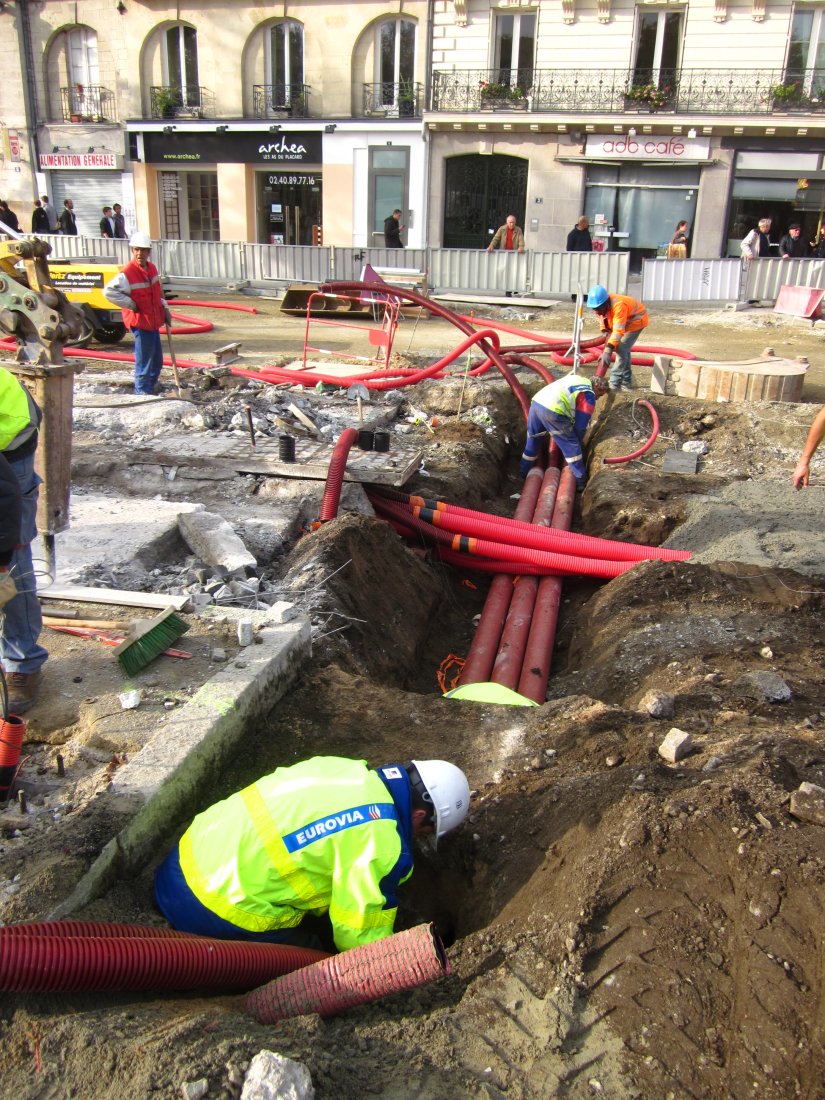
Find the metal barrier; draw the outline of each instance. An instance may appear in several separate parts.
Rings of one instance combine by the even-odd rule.
[[[244,263],[242,249],[238,242],[218,241],[186,241],[165,239],[154,249],[156,266],[164,277],[173,278],[177,277],[209,282],[238,283],[245,279]]]
[[[240,245],[245,259],[245,278],[253,285],[265,285],[272,282],[288,284],[293,283],[319,284],[332,278],[331,253],[330,247],[300,246],[288,246],[244,243]]]
[[[428,270],[429,264],[428,257],[430,250],[406,248],[364,248],[334,247],[332,259],[333,278],[338,281],[348,281],[359,280],[364,265],[368,264],[375,268],[401,268],[424,272]]]
[[[742,297],[745,301],[775,300],[782,285],[804,286],[821,289],[825,288],[825,262],[821,259],[789,259],[770,258],[745,261],[744,285]]]
[[[528,253],[500,251],[489,253],[485,250],[453,249],[430,249],[429,253],[430,281],[431,289],[440,292],[450,291],[474,293],[487,291],[502,295],[509,291],[521,294],[530,290],[529,276],[530,272]]]
[[[569,296],[577,293],[580,285],[585,294],[593,284],[601,284],[614,293],[626,293],[628,283],[629,257],[628,252],[564,252],[560,253],[534,252],[529,253],[530,265],[530,285],[533,296]]]
[[[53,256],[57,259],[94,258],[123,265],[130,260],[130,250],[127,240],[81,236],[65,236],[61,234],[37,234],[38,238],[48,242],[51,246]]]
[[[648,304],[655,302],[680,302],[695,301],[734,302],[739,299],[742,276],[742,261],[738,259],[694,259],[672,260],[658,258],[643,261],[641,299]]]

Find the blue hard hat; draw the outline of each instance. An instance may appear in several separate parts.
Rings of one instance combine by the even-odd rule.
[[[597,308],[605,304],[609,297],[608,292],[604,286],[597,284],[589,289],[586,305],[590,308]]]

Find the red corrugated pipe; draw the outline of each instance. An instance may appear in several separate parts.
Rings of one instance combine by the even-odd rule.
[[[578,575],[599,577],[605,579],[611,579],[630,570],[638,563],[634,561],[618,561],[580,557],[507,544],[486,539],[480,539],[456,534],[452,545],[453,549],[480,555],[484,557],[530,563],[543,564],[563,575]]]
[[[518,546],[585,558],[596,558],[627,562],[655,559],[662,560],[688,560],[691,556],[690,552],[623,542],[551,529],[488,514],[483,518],[449,507],[445,510],[430,509],[414,506],[412,510],[413,515],[435,526],[458,534],[490,539]]]
[[[494,682],[515,690],[519,680],[527,639],[536,599],[538,581],[535,576],[523,575],[519,579],[515,587],[490,678]],[[545,472],[539,497],[532,519],[533,525],[547,525],[551,522],[559,480],[559,469],[551,468]]]
[[[163,937],[152,935],[85,935],[47,934],[39,929],[33,933],[30,926],[9,933],[7,928],[0,928],[0,990],[8,992],[174,990],[216,989],[223,992],[248,990],[256,984],[327,957],[324,952],[284,945],[220,940],[197,936]]]
[[[175,306],[180,305],[219,309],[247,312],[251,314],[257,314],[258,310],[254,306],[220,302],[188,300],[177,298],[173,299]]]
[[[275,981],[252,992],[244,1000],[244,1010],[262,1024],[269,1024],[299,1015],[314,1013],[329,1017],[352,1007],[370,1003],[382,997],[416,988],[450,973],[450,968],[443,946],[432,924],[426,924],[341,953]]]
[[[488,683],[513,591],[512,576],[503,574],[492,579],[482,612],[457,685],[484,682]],[[525,479],[521,495],[515,510],[515,519],[526,520],[531,516],[535,508],[542,485],[543,473],[539,470],[531,470]]]
[[[330,460],[329,468],[319,516],[320,522],[326,522],[333,519],[337,516],[346,464],[349,452],[353,444],[358,439],[358,431],[354,428],[347,428],[341,434],[335,444]]]
[[[557,576],[546,576],[539,581],[534,611],[528,635],[517,689],[519,694],[539,704],[545,702],[554,645],[562,587],[562,578]],[[576,489],[575,478],[566,466],[561,476],[552,522],[554,529],[568,530],[572,520]]]
[[[641,399],[633,403],[635,408],[636,404],[644,406],[650,413],[652,421],[652,428],[650,436],[646,442],[639,448],[635,451],[625,456],[605,458],[603,461],[605,465],[616,465],[628,462],[639,457],[645,453],[651,448],[659,433],[659,423],[658,416],[654,407],[647,400]]]

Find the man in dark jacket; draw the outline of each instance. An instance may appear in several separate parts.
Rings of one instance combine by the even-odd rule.
[[[78,235],[76,219],[73,210],[73,200],[66,198],[63,204],[64,208],[60,215],[59,220],[61,232],[65,235]]]
[[[801,258],[807,256],[808,252],[807,244],[801,235],[801,226],[797,223],[793,223],[789,226],[788,233],[783,236],[780,241],[779,250],[780,255],[783,259],[792,258]]]
[[[15,213],[10,209],[7,201],[3,200],[0,203],[0,221],[16,232],[20,232],[19,222]]]
[[[385,247],[396,248],[402,248],[404,247],[400,237],[401,232],[407,227],[401,225],[402,210],[396,208],[391,215],[384,221],[384,227]]]
[[[40,200],[35,200],[32,215],[31,227],[33,233],[50,233],[50,225],[48,215],[44,209]]]
[[[593,250],[592,243],[592,239],[589,229],[589,222],[587,216],[581,216],[576,225],[567,236],[566,251],[575,251],[590,252]]]

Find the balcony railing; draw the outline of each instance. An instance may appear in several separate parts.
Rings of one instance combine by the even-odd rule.
[[[640,74],[631,70],[585,70],[480,70],[433,73],[431,110],[445,112],[476,112],[484,109],[585,114],[628,112],[730,115],[760,115],[825,113],[825,68],[800,71],[707,70],[685,69]]]
[[[74,122],[106,122],[115,121],[115,105],[114,94],[108,89],[95,85],[77,85],[61,88],[61,96],[63,120]]]
[[[253,113],[255,118],[309,117],[309,101],[310,87],[305,84],[275,84],[266,85],[253,85]]]
[[[423,105],[422,84],[415,82],[400,81],[363,84],[363,112],[365,116],[400,117],[420,117]]]
[[[215,118],[215,96],[210,90],[197,86],[184,89],[178,86],[153,86],[150,90],[150,109],[152,118]]]

